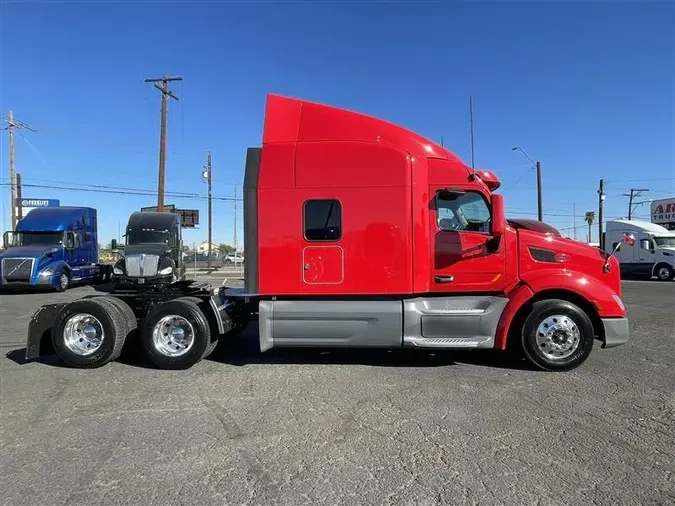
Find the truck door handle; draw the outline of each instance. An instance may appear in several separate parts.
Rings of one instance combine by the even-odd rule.
[[[438,283],[449,283],[454,281],[454,276],[451,275],[447,276],[441,276],[437,275],[436,277],[435,275],[435,281]]]

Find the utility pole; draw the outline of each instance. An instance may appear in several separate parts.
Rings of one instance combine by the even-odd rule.
[[[22,185],[20,172],[16,174],[17,193],[16,204],[18,212],[17,215],[17,222],[23,218],[22,199]]]
[[[22,122],[14,119],[13,111],[9,109],[8,118],[4,121],[8,124],[6,128],[9,133],[9,153],[10,175],[10,196],[11,220],[12,230],[16,227],[17,217],[16,209],[17,189],[17,185],[15,163],[15,154],[14,131],[15,128],[21,129],[21,128],[29,130],[33,132],[37,131],[37,130]]]
[[[604,179],[600,179],[598,193],[599,197],[598,212],[598,235],[599,248],[604,251],[603,225],[603,206],[605,198],[605,192]]]
[[[573,226],[574,224],[573,233],[573,237],[575,241],[577,239],[576,230],[576,205],[577,204],[573,203]]]
[[[536,169],[537,181],[537,197],[538,217],[538,221],[543,222],[543,199],[542,180],[541,161],[536,161],[529,156],[520,146],[517,145],[511,148],[512,151],[519,151],[525,155],[531,162]]]
[[[203,177],[207,180],[208,190],[208,212],[207,210],[208,218],[208,249],[207,266],[210,270],[212,259],[211,257],[212,253],[212,176],[211,178],[212,173],[211,152],[209,151],[207,155],[207,162],[204,168]]]
[[[169,82],[178,80],[182,81],[182,77],[178,76],[164,76],[160,78],[146,78],[144,82],[148,83],[152,82],[154,86],[162,93],[161,110],[160,142],[159,159],[158,197],[157,212],[163,212],[164,208],[165,167],[166,133],[167,107],[167,97],[170,97],[178,101],[178,97],[171,92],[168,87]],[[158,82],[162,83],[160,87]]]
[[[622,196],[624,196],[629,197],[628,214],[628,219],[629,221],[632,217],[633,207],[633,201],[634,197],[639,197],[642,193],[650,191],[647,189],[631,189],[629,194],[622,194]],[[636,205],[638,204],[640,203],[636,203]]]

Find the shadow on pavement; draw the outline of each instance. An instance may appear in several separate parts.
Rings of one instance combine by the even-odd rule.
[[[27,360],[25,359],[26,347],[15,349],[9,352],[4,356],[19,365],[24,365],[28,363],[36,363],[58,367],[68,367],[54,354],[47,355],[37,358],[39,359]]]
[[[256,364],[315,364],[338,365],[364,365],[378,367],[443,367],[462,364],[517,370],[534,370],[527,361],[511,353],[498,350],[474,350],[476,351],[415,349],[339,348],[332,349],[324,348],[287,348],[273,349],[261,354],[259,348],[257,332],[247,332],[235,340],[222,342],[207,360],[230,365],[241,366]]]
[[[522,358],[511,353],[497,350],[456,351],[440,350],[393,349],[343,348],[332,349],[324,348],[293,348],[273,349],[261,354],[259,350],[257,328],[253,328],[235,339],[222,341],[206,360],[236,366],[242,366],[258,364],[289,364],[362,365],[381,367],[445,367],[460,364],[516,370],[533,370],[532,366]],[[138,341],[135,339],[127,341],[118,362],[132,367],[153,368],[146,358]],[[9,351],[5,357],[20,365],[33,362],[56,367],[69,367],[53,355],[47,355],[34,360],[25,360],[25,347]]]

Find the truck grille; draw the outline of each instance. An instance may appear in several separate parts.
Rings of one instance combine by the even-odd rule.
[[[130,255],[125,258],[125,263],[127,275],[131,277],[152,277],[157,275],[159,257],[156,255],[151,255],[141,254],[139,255]]]
[[[31,275],[33,270],[34,258],[6,258],[2,260],[2,282],[26,282],[30,281]]]

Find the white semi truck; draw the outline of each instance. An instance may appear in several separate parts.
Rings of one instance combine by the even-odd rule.
[[[608,253],[612,253],[617,247],[616,256],[620,264],[622,277],[629,276],[638,276],[650,278],[656,276],[659,280],[666,281],[672,280],[675,276],[675,231],[667,229],[659,225],[645,221],[621,219],[606,222],[605,248]],[[635,242],[632,246],[625,243],[621,244],[624,234],[632,234],[635,238]]]

